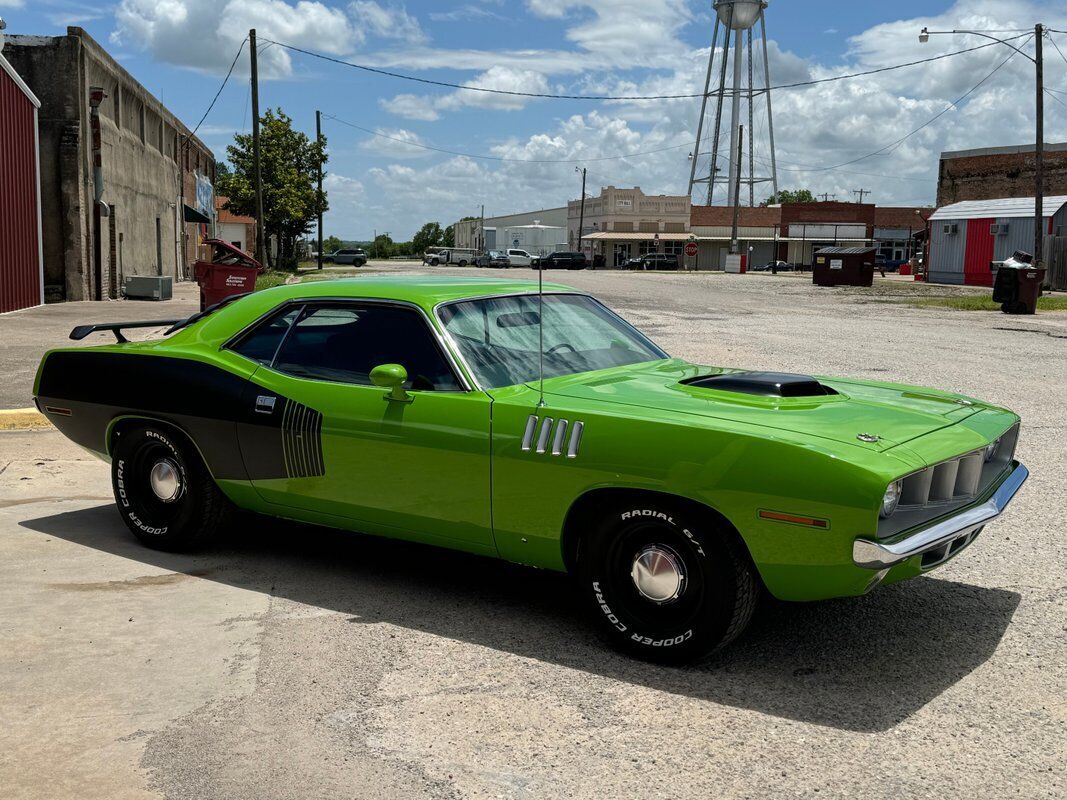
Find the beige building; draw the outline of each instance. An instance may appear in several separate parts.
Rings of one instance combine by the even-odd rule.
[[[585,199],[582,239],[582,249],[590,260],[598,266],[611,267],[623,265],[628,259],[649,253],[662,252],[681,256],[685,241],[689,238],[691,203],[689,196],[647,195],[638,187],[626,189],[610,186],[601,189],[599,197]],[[580,200],[573,200],[568,205],[568,241],[571,248],[577,251],[579,219],[582,212]]]
[[[198,246],[212,221],[215,159],[212,153],[186,126],[81,28],[71,27],[61,36],[8,36],[3,53],[40,101],[39,140],[45,297],[50,301],[118,298],[124,276],[171,276],[180,281],[190,275],[193,261],[206,249]]]

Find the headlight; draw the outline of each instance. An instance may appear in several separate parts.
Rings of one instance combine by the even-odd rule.
[[[1000,445],[1000,441],[999,439],[994,442],[986,446],[984,456],[985,462],[990,462],[995,457]]]
[[[898,480],[889,485],[884,495],[880,515],[883,518],[887,518],[893,514],[899,504],[902,488],[902,482]]]

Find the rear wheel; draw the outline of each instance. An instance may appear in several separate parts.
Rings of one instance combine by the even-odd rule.
[[[457,263],[459,267],[466,267],[469,263],[465,260],[461,260]]]
[[[113,449],[112,468],[113,490],[120,515],[133,534],[146,546],[164,550],[189,550],[204,545],[215,536],[225,523],[231,510],[231,504],[220,491],[196,451],[162,426],[145,426],[118,431]]]
[[[577,572],[598,630],[612,645],[632,655],[661,662],[679,663],[698,659],[729,643],[745,629],[759,597],[759,581],[747,553],[731,531],[719,530],[708,521],[683,509],[655,503],[635,503],[609,512],[580,542]]]

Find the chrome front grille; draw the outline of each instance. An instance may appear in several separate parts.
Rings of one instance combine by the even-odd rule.
[[[551,417],[539,418],[536,414],[528,416],[521,442],[521,450],[526,453],[532,450],[538,454],[550,453],[553,457],[565,454],[567,458],[577,458],[585,423],[579,421],[571,422],[566,419],[555,420]]]

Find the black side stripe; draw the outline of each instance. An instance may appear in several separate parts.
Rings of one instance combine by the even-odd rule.
[[[287,477],[300,478],[323,476],[325,471],[321,442],[322,414],[300,403],[286,399],[282,423],[283,455]]]

